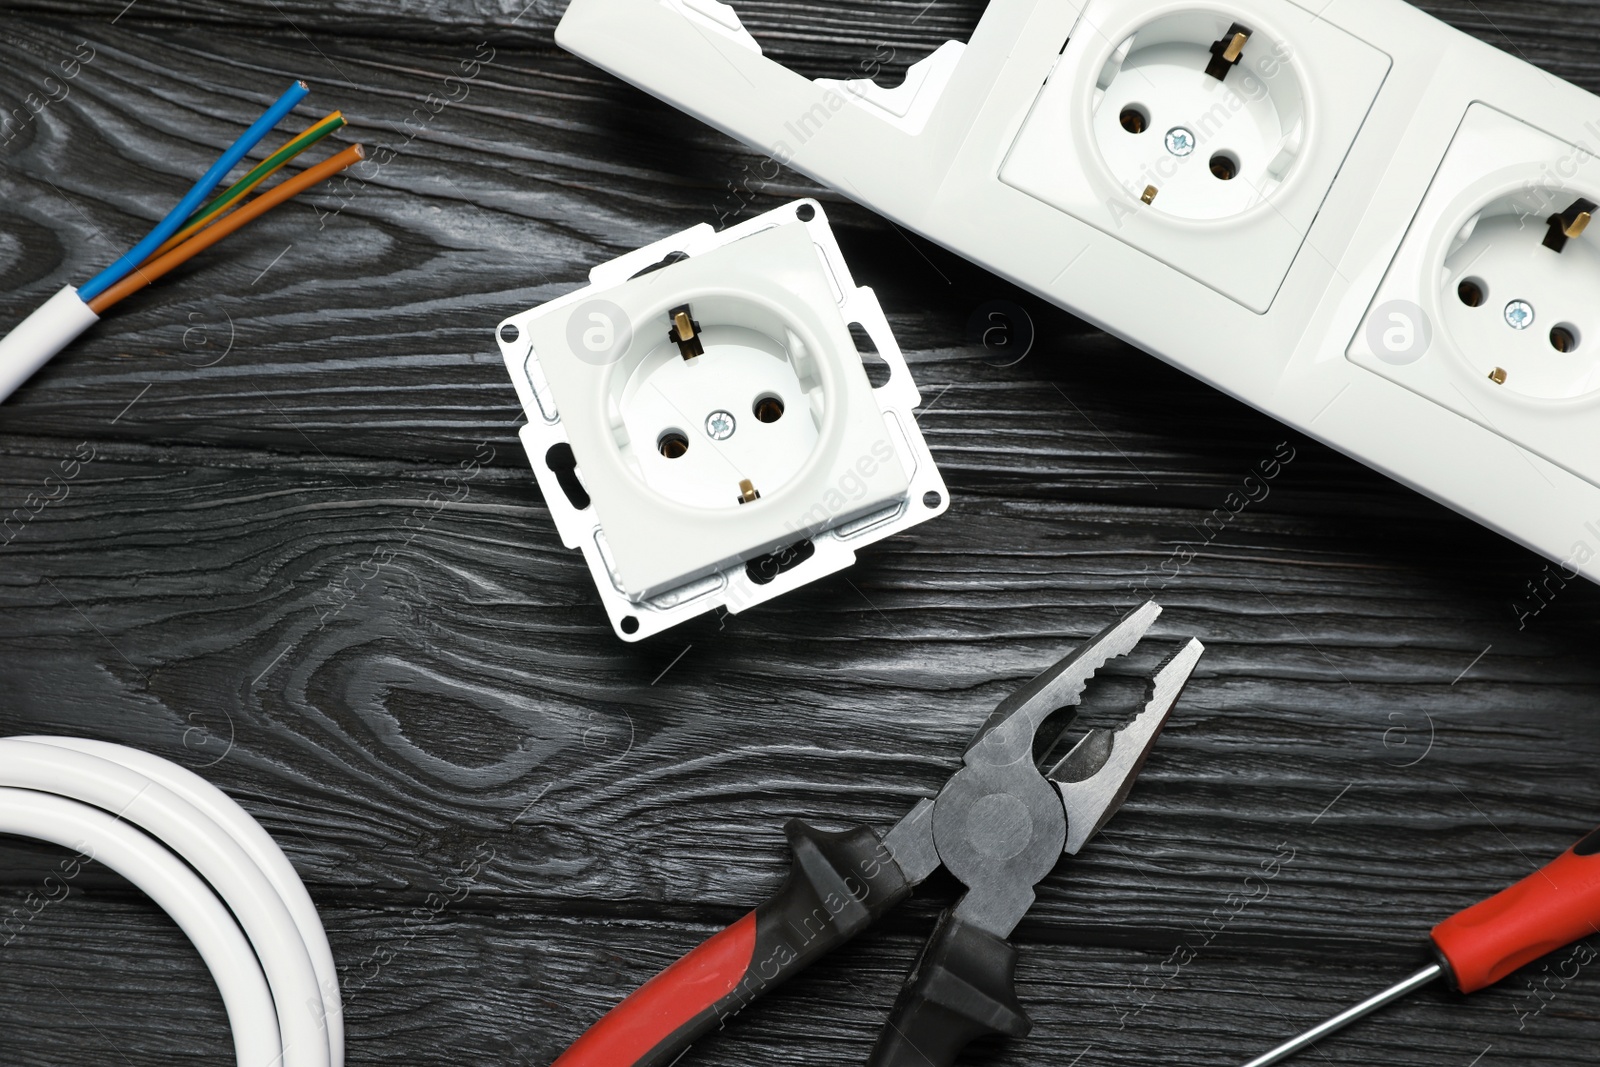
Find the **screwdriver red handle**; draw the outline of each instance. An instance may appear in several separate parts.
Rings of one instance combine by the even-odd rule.
[[[1596,830],[1549,864],[1501,892],[1444,920],[1433,929],[1431,939],[1443,958],[1453,985],[1461,992],[1470,993],[1493,984],[1528,963],[1588,935],[1600,932],[1600,829]]]
[[[860,932],[910,893],[912,887],[872,829],[862,826],[837,834],[823,833],[793,819],[784,829],[795,859],[788,879],[775,896],[671,965],[606,1014],[559,1057],[552,1067],[670,1067],[697,1038],[725,1023],[748,1004]]]

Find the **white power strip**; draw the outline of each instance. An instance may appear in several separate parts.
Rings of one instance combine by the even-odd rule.
[[[1600,227],[1582,232],[1600,192],[1600,100],[1395,0],[1212,0],[1204,7],[1162,0],[992,0],[969,43],[947,45],[912,67],[902,87],[809,80],[764,57],[731,8],[714,0],[573,0],[556,33],[562,46],[1178,367],[1598,582],[1600,569]]]

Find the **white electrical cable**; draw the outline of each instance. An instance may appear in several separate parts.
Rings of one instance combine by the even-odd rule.
[[[80,298],[76,289],[68,284],[0,340],[0,403],[4,400],[54,356],[99,320],[99,316]]]
[[[239,1067],[343,1067],[343,1034],[336,973],[323,929],[302,883],[272,839],[241,807],[195,774],[150,754],[106,743],[71,738],[31,737],[0,740],[0,831],[45,839],[72,847],[85,842],[107,863],[153,897],[189,935],[212,970],[232,1022]],[[219,915],[232,927],[231,935],[218,932]]]
[[[94,740],[66,737],[27,736],[13,739],[66,748],[118,762],[162,785],[206,813],[240,845],[269,880],[290,913],[315,970],[328,1030],[331,1059],[335,1067],[343,1062],[344,1044],[337,970],[320,918],[304,885],[279,846],[260,824],[231,798],[198,774],[145,751]]]
[[[232,1026],[238,1062],[249,1063],[251,1050],[282,1047],[271,993],[255,956],[231,915],[206,885],[165,847],[104,810],[64,798],[28,790],[0,788],[0,832],[42,839],[66,847],[121,874],[146,892],[174,921],[193,942],[213,974]]]

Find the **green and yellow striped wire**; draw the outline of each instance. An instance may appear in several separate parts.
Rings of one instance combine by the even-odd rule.
[[[347,123],[340,111],[334,111],[304,131],[191,216],[182,229],[151,254],[150,260],[160,257],[186,241],[201,229],[238,206],[242,199],[297,156]]]

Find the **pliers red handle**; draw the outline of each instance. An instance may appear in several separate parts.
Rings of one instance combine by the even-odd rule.
[[[876,921],[942,865],[967,887],[957,904],[945,912],[913,970],[869,1059],[871,1067],[946,1067],[970,1041],[986,1034],[1025,1036],[1031,1025],[1014,991],[1015,948],[1006,940],[1033,902],[1035,885],[1049,875],[1063,854],[1075,854],[1121,806],[1204,648],[1192,638],[1155,672],[1144,709],[1118,730],[1090,729],[1062,759],[1046,768],[1034,760],[1034,742],[1041,725],[1057,711],[1077,704],[1090,677],[1109,659],[1129,653],[1147,633],[1161,609],[1149,602],[1106,629],[1000,703],[964,752],[963,765],[932,800],[922,800],[882,838],[865,825],[830,834],[793,820],[784,828],[795,860],[787,880],[771,899],[664,970],[603,1017],[556,1061],[555,1067],[669,1067],[696,1039]]]

